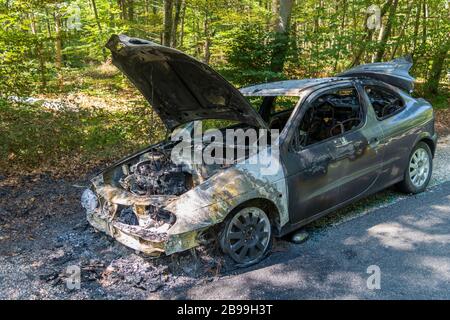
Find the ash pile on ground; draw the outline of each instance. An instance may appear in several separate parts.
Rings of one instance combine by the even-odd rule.
[[[83,298],[104,299],[127,299],[178,298],[177,292],[184,292],[186,287],[218,278],[234,270],[235,266],[229,261],[224,260],[218,249],[213,246],[209,249],[201,247],[182,253],[155,259],[136,252],[127,248],[108,236],[93,229],[87,222],[79,201],[80,195],[87,181],[76,181],[54,180],[45,174],[18,178],[0,177],[0,299],[79,299]],[[66,284],[71,282],[72,267],[79,267],[81,279],[80,289],[69,289]]]

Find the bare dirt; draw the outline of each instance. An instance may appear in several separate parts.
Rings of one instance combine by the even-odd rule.
[[[125,247],[89,226],[79,202],[80,196],[83,186],[88,184],[86,180],[76,181],[56,180],[44,175],[31,177],[11,178],[0,177],[0,299],[78,299],[82,298],[101,299],[146,299],[157,293],[168,291],[175,292],[178,287],[189,286],[199,282],[210,281],[221,271],[224,261],[214,250],[207,252],[202,248],[171,256],[157,259],[147,257]],[[81,270],[81,289],[68,290],[65,282],[70,279],[70,266],[78,266]],[[228,263],[229,268],[234,267]]]
[[[439,135],[439,136],[443,136],[450,135],[450,109],[438,109],[440,110],[435,110],[436,124],[436,129]]]

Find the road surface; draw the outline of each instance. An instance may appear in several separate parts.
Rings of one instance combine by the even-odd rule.
[[[203,299],[378,299],[450,299],[450,183],[448,182],[434,187],[426,193],[405,198],[398,202],[341,224],[312,233],[308,241],[299,245],[291,245],[284,251],[274,253],[264,262],[256,267],[223,277],[218,280],[187,289],[179,293],[178,298]],[[378,290],[374,270],[379,268],[380,274]],[[371,274],[366,273],[370,265]],[[369,288],[367,284],[369,276]]]

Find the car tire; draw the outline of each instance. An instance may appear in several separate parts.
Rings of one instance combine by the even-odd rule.
[[[423,192],[426,188],[431,178],[433,161],[431,150],[427,144],[423,142],[419,142],[413,149],[409,157],[407,166],[405,170],[403,182],[402,180],[398,185],[398,187],[402,192],[415,194]]]
[[[271,250],[273,239],[273,232],[271,220],[265,211],[258,207],[252,206],[248,206],[236,210],[227,217],[220,235],[220,244],[222,251],[226,254],[240,267],[246,267],[257,263],[264,259]]]

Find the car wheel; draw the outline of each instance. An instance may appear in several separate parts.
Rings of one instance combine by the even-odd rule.
[[[424,191],[428,184],[430,180],[432,173],[432,156],[431,151],[428,145],[423,142],[419,142],[413,149],[410,155],[408,165],[405,171],[404,177],[403,181],[399,183],[399,187],[401,191],[414,194],[419,193]]]
[[[261,209],[257,207],[246,207],[237,211],[229,216],[225,224],[220,237],[220,243],[222,250],[234,260],[239,266],[243,267],[251,265],[259,262],[267,255],[271,248],[272,242],[272,226],[268,215]]]

